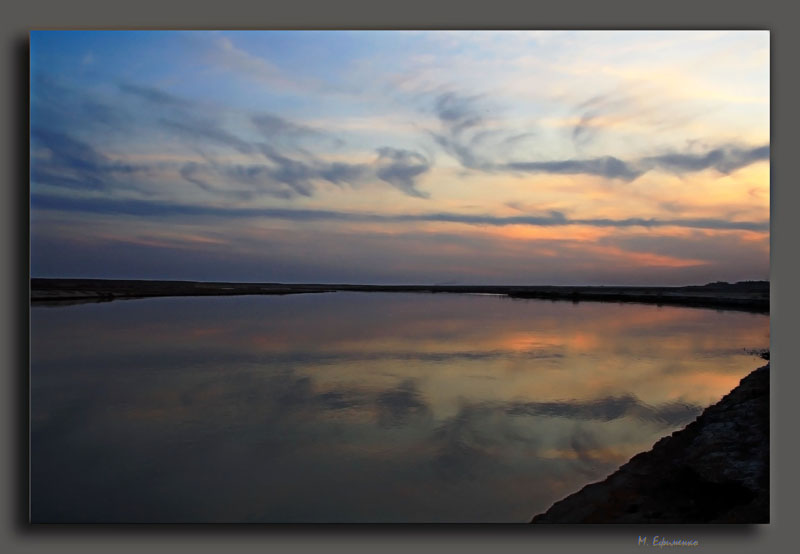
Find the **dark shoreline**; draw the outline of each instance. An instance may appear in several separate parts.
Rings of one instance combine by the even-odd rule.
[[[636,455],[603,481],[590,484],[554,504],[545,512],[534,517],[530,523],[746,523],[769,523],[769,363],[745,376],[737,386],[717,403],[705,409],[697,419],[681,430],[659,440],[649,451]]]
[[[439,293],[476,293],[505,295],[511,298],[574,301],[625,302],[721,309],[765,313],[769,313],[769,282],[757,281],[734,283],[715,283],[699,286],[669,287],[599,286],[554,286],[434,285],[377,285],[321,284],[242,283],[179,281],[31,278],[30,300],[32,304],[67,304],[82,301],[106,301],[120,299],[177,296],[277,295],[334,292],[416,292]]]

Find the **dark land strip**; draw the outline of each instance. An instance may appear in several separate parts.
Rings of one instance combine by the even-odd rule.
[[[744,377],[738,386],[721,400],[707,409],[685,428],[659,440],[650,451],[638,454],[603,481],[591,484],[551,506],[547,511],[534,517],[531,523],[769,523],[769,363]]]
[[[377,292],[476,293],[505,295],[510,298],[579,301],[627,302],[723,309],[769,313],[769,281],[747,281],[736,283],[720,282],[697,286],[669,287],[584,286],[405,285],[302,284],[132,280],[31,278],[30,303],[65,304],[89,301],[106,301],[115,299],[178,296],[279,295],[344,291]]]

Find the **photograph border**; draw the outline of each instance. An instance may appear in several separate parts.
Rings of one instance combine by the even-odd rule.
[[[797,218],[788,212],[800,204],[787,161],[795,158],[796,142],[790,122],[797,120],[797,74],[791,66],[799,48],[796,31],[797,7],[770,1],[754,3],[737,0],[707,2],[563,1],[549,4],[523,5],[511,1],[440,3],[411,1],[393,5],[370,2],[296,2],[266,6],[233,0],[221,3],[204,0],[188,3],[149,0],[123,5],[87,0],[66,3],[35,1],[7,6],[2,29],[5,49],[3,98],[6,111],[3,156],[6,178],[2,189],[4,216],[2,285],[4,292],[5,401],[3,475],[6,494],[1,512],[3,552],[138,552],[148,549],[188,552],[249,551],[406,552],[412,549],[441,552],[529,552],[533,550],[612,552],[641,549],[636,540],[642,535],[697,540],[704,551],[751,552],[755,549],[779,550],[793,541],[793,510],[798,446],[791,441],[794,416],[798,415],[792,391],[798,390],[798,377],[789,362],[798,292],[793,290],[799,261],[796,255]],[[36,29],[101,29],[637,29],[765,29],[770,31],[771,123],[770,249],[771,313],[771,523],[767,525],[613,525],[609,526],[435,525],[30,525],[27,520],[29,319],[29,206],[28,155],[29,68],[28,31]]]

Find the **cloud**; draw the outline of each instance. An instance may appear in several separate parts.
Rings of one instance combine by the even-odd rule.
[[[248,200],[260,195],[265,195],[280,198],[288,199],[298,195],[309,196],[313,193],[313,185],[302,178],[303,172],[297,172],[293,175],[288,171],[280,171],[275,168],[261,164],[244,165],[238,164],[225,164],[212,161],[206,164],[188,162],[181,167],[179,172],[182,178],[205,191],[222,197],[235,199]],[[245,188],[231,188],[230,183],[243,184]],[[215,182],[220,184],[212,184],[211,180]]]
[[[224,68],[235,72],[250,79],[283,89],[294,90],[298,88],[298,84],[284,74],[275,64],[264,58],[251,54],[240,48],[236,47],[228,37],[217,37],[213,44],[213,49],[211,53],[211,60],[217,62]]]
[[[135,118],[129,113],[118,108],[89,97],[85,97],[78,101],[78,105],[74,109],[73,117],[77,118],[79,127],[83,130],[88,127],[95,129],[100,133],[122,135],[129,133],[135,124]]]
[[[368,174],[369,170],[368,166],[364,164],[351,164],[339,162],[333,162],[331,163],[326,163],[317,169],[319,177],[335,184],[341,184],[345,183],[354,184],[363,181]]]
[[[269,176],[276,181],[286,184],[299,194],[310,197],[314,190],[312,181],[318,179],[325,180],[337,185],[346,184],[357,184],[368,176],[368,167],[363,164],[350,164],[339,162],[328,162],[314,158],[307,162],[288,157],[268,144],[260,143],[258,147],[263,155],[274,164],[268,171]]]
[[[147,166],[127,163],[112,159],[99,152],[90,145],[69,135],[34,127],[31,131],[32,158],[31,163],[31,177],[32,181],[50,185],[74,189],[89,189],[100,190],[109,189],[120,185],[119,177],[127,177],[148,170]]]
[[[415,179],[430,169],[430,162],[422,155],[413,151],[388,147],[382,147],[377,150],[379,157],[377,163],[376,175],[407,195],[422,198],[429,198],[428,194],[417,189]]]
[[[514,172],[560,174],[580,174],[600,176],[605,178],[631,181],[639,177],[645,170],[612,156],[584,159],[500,162],[488,160],[486,153],[495,150],[508,151],[510,146],[535,135],[532,131],[516,132],[506,129],[486,129],[487,121],[483,114],[489,110],[478,106],[482,96],[465,96],[451,91],[440,94],[434,101],[433,110],[441,124],[441,132],[430,132],[434,139],[446,152],[454,157],[465,168],[493,172]],[[586,129],[576,129],[575,134],[585,133]],[[587,125],[590,118],[588,115],[583,123]],[[479,147],[483,155],[476,153]],[[495,139],[488,144],[490,138]]]
[[[119,186],[163,189],[163,181],[156,183],[147,174],[148,166],[111,159],[100,152],[103,148],[76,139],[71,133],[58,130],[75,128],[80,118],[93,133],[97,145],[111,134],[120,140],[167,131],[204,159],[161,161],[159,167],[210,194],[244,201],[262,195],[285,199],[313,196],[321,182],[353,187],[382,182],[413,198],[430,198],[429,193],[420,189],[419,181],[433,166],[433,158],[417,151],[386,145],[376,149],[378,158],[360,163],[331,162],[318,154],[320,146],[341,145],[343,141],[327,132],[271,113],[244,114],[250,129],[231,125],[243,115],[223,109],[211,109],[196,102],[153,87],[124,82],[116,85],[121,93],[145,103],[119,103],[113,106],[96,100],[84,91],[69,91],[46,81],[38,84],[31,101],[37,105],[35,125],[41,130],[31,143],[48,144],[32,154],[31,175],[37,181],[63,187],[101,190]],[[720,146],[703,153],[663,153],[631,161],[609,156],[560,160],[490,160],[494,153],[504,153],[534,133],[530,131],[505,129],[488,119],[484,96],[449,91],[426,97],[441,127],[429,135],[466,169],[488,172],[530,173],[592,176],[630,181],[653,169],[682,173],[712,168],[725,173],[769,157],[769,147]],[[577,223],[601,226],[646,226],[681,225],[702,228],[765,228],[761,225],[717,220],[590,220],[566,222],[536,215],[516,221],[490,217],[441,214],[441,220],[493,225],[515,224],[550,225]],[[600,95],[582,105],[588,110],[621,102]],[[230,149],[238,155],[236,163],[211,157],[219,149]],[[137,184],[123,178],[137,173]],[[80,104],[79,114],[69,107]]]
[[[515,171],[556,174],[583,174],[627,181],[634,181],[643,174],[653,169],[659,169],[678,174],[697,172],[712,168],[726,174],[756,162],[769,159],[770,145],[749,148],[730,146],[718,147],[701,154],[671,153],[641,158],[632,162],[627,162],[611,156],[589,159],[575,159],[556,161],[514,162],[492,165],[496,169],[504,169]]]
[[[507,147],[531,137],[536,136],[536,133],[530,131],[524,132],[510,135],[502,139],[501,144],[502,146]]]
[[[81,89],[77,89],[63,84],[46,75],[36,74],[31,76],[31,127],[67,134],[73,133],[78,128],[86,137],[89,133],[104,137],[110,135],[127,135],[136,122],[136,118],[116,104],[109,103],[106,98],[102,99]]]
[[[196,147],[206,143],[231,148],[242,154],[252,154],[257,151],[252,144],[224,128],[223,123],[226,113],[223,109],[212,110],[186,98],[173,95],[157,88],[136,85],[128,83],[122,83],[117,86],[121,91],[145,101],[160,110],[154,112],[150,110],[147,115],[155,115],[154,123],[187,141],[191,145]]]
[[[481,97],[477,96],[465,97],[452,92],[447,92],[438,96],[434,103],[434,111],[450,135],[455,136],[460,136],[465,131],[470,128],[475,127],[483,123],[483,119],[476,108],[475,103]]]
[[[294,193],[304,196],[311,196],[314,190],[314,185],[308,180],[315,176],[313,171],[300,162],[286,162],[277,167],[260,164],[243,165],[239,164],[229,164],[222,166],[221,170],[225,176],[232,180],[242,184],[255,186],[262,190],[266,187],[270,187],[276,183],[287,185]],[[269,192],[283,192],[269,190]]]
[[[145,111],[137,110],[138,117],[149,124],[148,133],[153,133],[152,126],[159,127],[176,136],[196,151],[207,145],[230,148],[242,154],[249,155],[257,152],[252,144],[225,128],[224,121],[227,115],[226,110],[218,108],[210,109],[184,97],[174,95],[157,88],[137,85],[129,83],[121,83],[117,86],[121,92],[135,97],[149,105]]]
[[[294,94],[321,93],[329,94],[333,93],[354,92],[336,85],[311,76],[301,76],[284,70],[267,58],[249,52],[235,44],[229,37],[217,36],[212,42],[205,45],[206,51],[206,61],[210,62],[218,68],[226,72],[263,86],[269,91],[286,92]]]
[[[432,137],[442,148],[446,152],[459,161],[464,168],[475,169],[484,168],[487,162],[479,157],[474,150],[475,146],[485,140],[492,132],[484,130],[485,120],[478,106],[479,96],[465,96],[450,91],[439,94],[433,101],[433,111],[440,123],[440,132],[431,132]],[[471,138],[467,135],[467,131],[475,131]]]
[[[463,167],[470,169],[486,169],[486,163],[481,160],[475,155],[471,146],[463,144],[460,140],[433,133],[433,136],[437,143],[442,147],[444,151],[456,158],[460,162]]]
[[[252,145],[233,134],[225,130],[217,123],[209,119],[200,119],[193,117],[184,117],[180,119],[173,117],[159,119],[159,123],[183,137],[193,142],[197,142],[200,139],[205,139],[217,144],[230,147],[243,154],[251,154],[254,150]]]
[[[695,172],[713,168],[722,173],[726,174],[756,162],[769,160],[770,154],[769,144],[756,147],[748,148],[736,146],[724,146],[712,149],[702,154],[691,154],[671,153],[643,158],[642,163],[679,174],[690,172]]]
[[[181,177],[205,191],[214,194],[237,199],[246,200],[252,199],[255,193],[251,190],[236,190],[218,187],[211,184],[203,178],[209,171],[209,166],[199,164],[195,162],[188,162],[180,168],[179,173]],[[281,191],[274,191],[274,196],[287,198],[290,195]]]
[[[403,222],[444,222],[494,226],[517,225],[548,226],[582,225],[601,227],[678,227],[704,229],[743,230],[765,231],[769,229],[769,221],[733,221],[709,218],[661,219],[649,218],[606,219],[602,218],[571,219],[556,211],[540,216],[495,216],[440,212],[416,214],[379,214],[363,212],[347,212],[327,210],[272,208],[233,208],[204,205],[195,205],[139,200],[124,200],[100,198],[78,198],[33,193],[31,197],[31,207],[41,209],[49,209],[93,213],[113,213],[134,215],[171,216],[265,217],[297,221],[337,221],[382,223]]]
[[[303,159],[287,154],[267,143],[256,143],[252,145],[269,163],[242,164],[218,161],[206,156],[206,163],[189,162],[181,167],[180,174],[186,180],[207,191],[227,196],[257,195],[262,194],[283,198],[298,196],[312,197],[316,190],[315,181],[326,181],[338,186],[358,186],[381,179],[405,194],[420,198],[428,198],[427,194],[416,187],[416,179],[429,169],[430,165],[426,158],[417,152],[386,147],[378,148],[378,157],[373,163],[357,163],[331,162],[312,156]],[[243,190],[231,191],[224,185],[211,185],[210,178],[227,184],[232,182],[246,186]],[[206,179],[198,177],[200,172],[205,173]]]
[[[211,192],[220,192],[220,191],[197,176],[201,169],[200,163],[192,162],[188,162],[181,167],[179,171],[180,175],[186,180],[196,185],[202,189]]]
[[[343,141],[321,130],[268,113],[250,115],[250,122],[266,141],[249,142],[226,130],[220,121],[195,113],[199,108],[193,103],[152,88],[125,84],[120,89],[160,106],[182,108],[169,111],[169,116],[157,119],[159,124],[197,147],[205,142],[233,149],[241,154],[266,158],[271,163],[234,164],[217,161],[204,154],[207,164],[193,162],[182,165],[179,171],[181,177],[208,192],[240,198],[262,194],[283,198],[298,196],[312,196],[315,191],[314,181],[321,180],[337,185],[356,185],[377,179],[383,180],[409,196],[424,198],[429,196],[416,187],[417,178],[430,169],[430,162],[418,152],[385,146],[377,149],[378,159],[372,163],[357,164],[326,161],[298,146],[301,141],[326,141],[338,147]],[[243,190],[228,190],[228,181],[251,187]],[[224,186],[209,183],[212,178],[225,180]],[[206,173],[206,179],[199,176],[200,172]]]
[[[185,108],[190,107],[194,104],[188,100],[165,92],[159,89],[151,87],[137,85],[129,83],[119,83],[118,87],[120,91],[137,97],[151,103],[171,108]]]
[[[678,227],[702,229],[735,230],[764,231],[769,230],[769,221],[754,222],[746,221],[734,221],[722,219],[704,218],[660,219],[652,218],[648,219],[640,218],[612,219],[597,218],[593,219],[572,219],[569,223],[602,227],[632,227],[639,226],[648,228],[673,226]]]
[[[591,159],[536,162],[514,162],[496,166],[514,171],[557,174],[582,174],[599,176],[611,179],[619,178],[628,181],[636,180],[643,172],[632,167],[628,164],[612,156]]]
[[[587,112],[582,115],[580,121],[573,127],[572,136],[573,141],[577,144],[582,144],[590,141],[596,133],[596,130],[592,127],[591,123],[597,116],[597,112]]]
[[[325,131],[308,125],[297,123],[276,115],[267,113],[261,113],[251,117],[251,121],[256,128],[269,143],[290,143],[302,140],[324,140],[334,147],[340,147],[344,145],[344,141],[336,137]]]
[[[154,126],[173,134],[204,160],[172,162],[172,166],[181,178],[206,192],[223,197],[244,200],[263,195],[286,199],[298,196],[312,196],[316,191],[315,181],[326,181],[338,186],[384,181],[404,193],[417,198],[427,198],[427,194],[417,188],[417,178],[430,169],[430,161],[417,152],[387,146],[378,149],[378,158],[370,162],[352,163],[325,160],[304,147],[309,143],[337,148],[343,145],[342,140],[326,131],[266,112],[246,115],[263,140],[250,140],[226,128],[226,119],[233,115],[222,109],[210,110],[194,101],[168,93],[157,88],[129,83],[117,84],[118,91],[145,102],[149,107],[146,112],[138,108],[132,116],[121,104],[113,108],[94,101],[84,92],[72,94],[47,81],[39,86],[38,98],[44,95],[50,104],[59,99],[68,98],[70,103],[83,102],[90,118],[118,131],[124,127],[131,136],[134,124],[152,134]],[[47,161],[36,157],[32,164],[32,174],[38,178],[74,188],[103,188],[108,172],[121,172],[131,164],[113,163],[88,144],[58,138],[55,131],[41,131],[43,140],[48,139],[50,150],[58,157],[62,171],[56,175]],[[211,156],[212,147],[229,149],[252,159],[252,163],[230,163]],[[77,170],[83,170],[80,181],[70,176]],[[66,127],[74,127],[76,123],[62,122]],[[58,113],[70,112],[62,106]],[[170,166],[168,159],[161,165]]]
[[[303,141],[325,140],[339,147],[342,141],[322,131],[270,113],[251,114],[248,119],[265,141],[258,142],[248,141],[224,128],[219,115],[216,119],[197,113],[200,108],[194,103],[149,87],[121,85],[121,89],[159,106],[180,108],[159,119],[159,124],[199,147],[205,142],[230,148],[241,154],[266,158],[270,163],[227,163],[216,160],[207,154],[202,154],[207,164],[192,162],[183,165],[180,170],[181,177],[208,192],[228,197],[247,199],[262,194],[280,198],[290,198],[296,196],[312,196],[315,190],[314,180],[325,180],[338,185],[359,181],[365,174],[363,166],[338,162],[330,163],[324,162],[298,145]],[[244,189],[230,190],[230,182],[245,185]],[[234,48],[228,39],[222,39],[227,48]],[[295,151],[293,155],[287,154],[287,148]],[[298,159],[297,154],[307,159]]]
[[[480,106],[483,96],[467,96],[450,90],[434,97],[432,110],[440,122],[440,130],[428,132],[440,147],[454,158],[466,169],[490,172],[515,172],[572,175],[588,175],[631,182],[654,168],[681,174],[713,168],[724,174],[756,162],[769,159],[769,146],[748,147],[729,145],[719,146],[701,154],[672,152],[630,160],[625,160],[610,155],[588,158],[545,160],[520,160],[502,161],[490,158],[490,153],[499,152],[502,157],[513,144],[534,135],[533,131],[513,132],[509,129],[497,128],[486,129],[489,123],[484,114],[489,110]],[[628,94],[609,93],[595,96],[578,105],[577,109],[583,112],[578,123],[572,128],[572,139],[578,146],[592,141],[596,133],[595,120],[608,114],[614,114],[617,121],[638,117],[646,117],[654,126],[667,126],[671,123],[651,114],[653,110],[641,105],[641,97]]]
[[[578,146],[584,145],[592,141],[596,136],[598,128],[592,123],[604,114],[617,112],[621,109],[628,108],[635,103],[635,98],[628,96],[622,96],[611,93],[606,94],[597,94],[579,104],[575,109],[581,114],[579,122],[573,127],[571,135],[574,143]]]
[[[679,108],[673,105],[669,118],[665,118],[662,107],[665,100],[659,96],[658,92],[650,89],[642,89],[640,84],[629,83],[615,91],[594,95],[576,106],[575,111],[581,115],[579,121],[573,126],[571,136],[576,147],[584,146],[595,140],[600,130],[624,122],[637,119],[656,128],[662,128],[674,124],[676,120],[685,121],[687,117],[676,112]]]
[[[294,123],[280,117],[270,114],[260,114],[252,117],[251,121],[266,138],[280,138],[284,136],[302,136],[315,135],[319,132],[307,126]]]

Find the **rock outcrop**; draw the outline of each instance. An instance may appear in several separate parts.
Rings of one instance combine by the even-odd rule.
[[[637,455],[602,482],[592,484],[556,503],[547,511],[534,517],[531,523],[769,523],[769,364],[751,373],[732,391],[716,404],[708,408],[693,422],[685,428],[659,440],[650,451]]]

